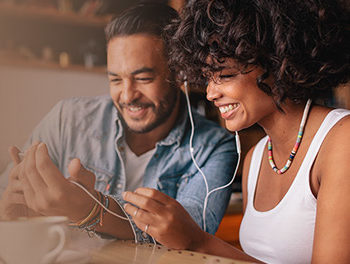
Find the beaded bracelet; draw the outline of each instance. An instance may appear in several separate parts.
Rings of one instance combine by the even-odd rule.
[[[69,224],[70,226],[79,227],[83,226],[87,223],[91,221],[91,219],[92,219],[96,217],[96,211],[98,211],[99,204],[97,203],[95,203],[94,207],[92,209],[88,215],[88,216],[84,218],[85,219],[79,221],[75,223],[71,223]],[[101,196],[100,192],[97,192],[98,198],[98,200],[101,200]]]
[[[103,217],[105,214],[106,210],[101,206],[98,214],[90,221],[83,226],[80,226],[80,228],[84,228],[86,231],[91,232],[95,232],[96,225],[99,224],[99,226],[103,227]],[[107,209],[109,205],[109,201],[108,197],[100,193],[101,200],[100,201]]]
[[[100,216],[100,221],[99,223],[102,228],[103,225],[103,218],[106,212],[106,209],[101,207]],[[107,209],[109,208],[109,200],[108,196],[104,196],[105,198],[105,204],[104,204]]]

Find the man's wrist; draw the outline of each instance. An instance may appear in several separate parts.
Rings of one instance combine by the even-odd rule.
[[[96,204],[95,200],[94,200],[90,197],[82,190],[79,187],[75,186],[73,187],[79,188],[79,191],[81,191],[81,195],[77,195],[75,198],[76,202],[74,207],[77,209],[70,212],[70,215],[67,215],[71,222],[78,222],[87,217]],[[94,189],[92,193],[97,200],[96,196],[97,197],[98,197],[96,189],[95,191]]]

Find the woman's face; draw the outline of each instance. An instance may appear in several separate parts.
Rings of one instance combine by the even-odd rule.
[[[227,59],[225,62],[220,64],[223,68],[220,72],[215,72],[208,82],[207,91],[207,100],[214,102],[215,106],[218,107],[222,117],[225,121],[226,127],[231,131],[238,131],[257,123],[261,122],[277,109],[271,96],[268,95],[258,88],[256,79],[264,72],[259,68],[254,66],[246,71],[247,73],[241,74],[235,61],[231,59]]]

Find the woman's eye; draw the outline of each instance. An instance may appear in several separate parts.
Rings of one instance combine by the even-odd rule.
[[[223,74],[219,76],[219,79],[222,80],[228,80],[233,78],[237,76],[237,74]]]

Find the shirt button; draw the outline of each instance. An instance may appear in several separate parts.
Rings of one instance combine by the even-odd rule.
[[[122,184],[118,183],[120,184],[117,184],[117,188],[120,189],[122,188]]]
[[[146,232],[142,232],[142,236],[145,240],[148,236]]]
[[[155,158],[159,158],[157,157],[160,155],[156,154],[154,156]]]

